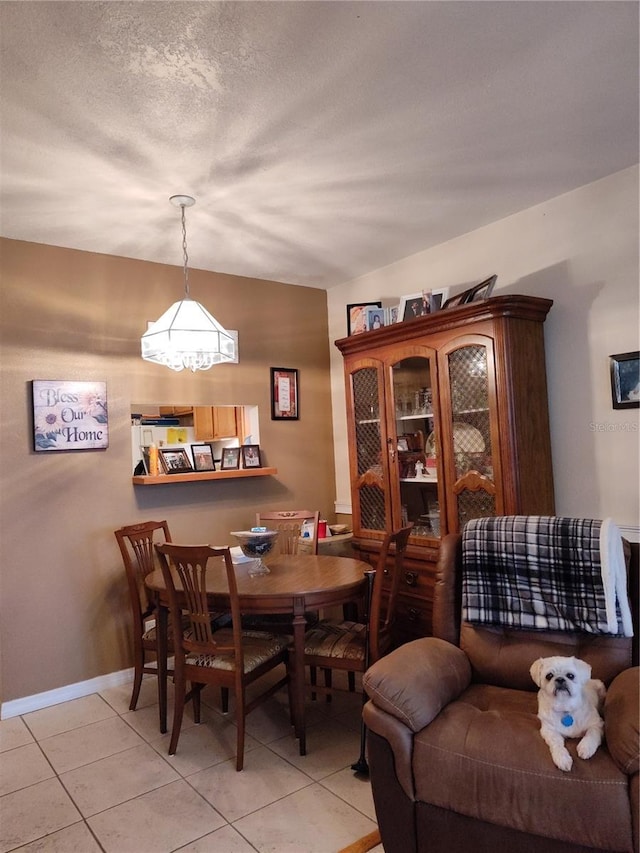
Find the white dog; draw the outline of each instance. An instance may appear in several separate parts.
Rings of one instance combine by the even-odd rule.
[[[602,681],[591,678],[591,666],[578,658],[557,656],[535,660],[530,669],[531,677],[538,686],[538,716],[541,722],[541,735],[549,747],[554,764],[563,771],[570,771],[573,761],[564,744],[564,738],[582,738],[576,747],[579,758],[587,759],[594,755],[602,740],[604,724],[600,712],[606,689]]]

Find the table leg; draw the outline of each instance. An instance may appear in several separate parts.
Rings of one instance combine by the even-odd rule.
[[[159,603],[157,614],[157,635],[158,649],[157,658],[158,680],[158,693],[159,713],[160,733],[167,733],[167,669],[168,647],[168,608]]]
[[[299,747],[300,755],[306,755],[306,739],[304,713],[305,709],[305,683],[304,660],[304,645],[306,629],[306,621],[304,615],[304,599],[294,599],[293,633],[294,639],[294,683],[293,687],[294,705],[294,723],[296,736],[299,740]]]

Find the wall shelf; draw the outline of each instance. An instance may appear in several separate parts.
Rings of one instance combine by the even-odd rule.
[[[277,474],[277,469],[272,467],[265,467],[254,469],[238,469],[210,472],[194,472],[178,474],[161,474],[156,476],[144,475],[133,475],[132,480],[133,484],[145,486],[158,485],[167,485],[179,483],[255,477],[270,476]]]

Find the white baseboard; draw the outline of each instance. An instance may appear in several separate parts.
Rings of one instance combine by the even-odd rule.
[[[115,672],[45,692],[2,703],[0,710],[0,719],[4,720],[74,699],[83,697],[107,688],[121,685],[133,681],[134,671],[132,667],[127,669]]]

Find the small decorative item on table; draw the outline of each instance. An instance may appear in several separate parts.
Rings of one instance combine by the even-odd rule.
[[[269,530],[264,527],[257,527],[250,530],[238,531],[232,531],[231,535],[237,539],[244,555],[249,558],[254,560],[248,571],[250,576],[260,575],[270,573],[262,558],[267,556],[272,550],[279,534],[278,530]]]

